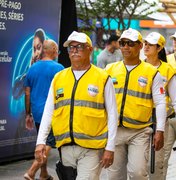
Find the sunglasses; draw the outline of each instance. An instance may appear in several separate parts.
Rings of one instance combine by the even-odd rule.
[[[126,45],[126,43],[129,47],[133,47],[138,43],[139,44],[141,42],[137,41],[136,42],[132,41],[128,40],[130,41],[124,41],[123,40],[119,41],[120,48],[121,47],[125,47]]]

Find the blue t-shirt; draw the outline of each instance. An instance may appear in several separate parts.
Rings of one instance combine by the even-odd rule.
[[[31,66],[28,71],[26,76],[24,86],[26,87],[30,87],[30,97],[31,109],[33,116],[35,122],[40,123],[41,121],[42,116],[45,104],[49,90],[51,82],[55,74],[60,71],[64,69],[64,67],[60,64],[52,60],[40,60],[42,61],[38,61]]]

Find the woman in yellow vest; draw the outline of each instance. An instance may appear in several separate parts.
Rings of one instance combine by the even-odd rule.
[[[162,76],[165,89],[166,93],[167,111],[167,116],[170,117],[174,115],[173,108],[169,106],[169,99],[171,98],[175,112],[176,110],[176,98],[174,90],[176,86],[176,81],[174,69],[167,63],[166,55],[164,47],[165,43],[165,39],[160,33],[156,32],[151,32],[153,33],[148,34],[146,38],[144,40],[144,53],[146,57],[146,62],[150,63],[151,64],[158,69],[160,73]],[[154,174],[150,174],[150,180],[155,180],[157,179],[164,180],[166,175],[164,171],[163,172],[164,162],[164,158],[165,148],[168,148],[164,146],[161,150],[156,153],[155,172]],[[165,144],[167,141],[167,137],[168,133],[167,132],[169,123],[166,123]]]
[[[174,69],[176,72],[176,31],[174,34],[170,36],[170,39],[173,40],[173,48],[174,52],[168,55],[167,56],[167,61]]]

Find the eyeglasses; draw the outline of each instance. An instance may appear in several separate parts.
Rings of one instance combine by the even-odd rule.
[[[139,43],[139,41],[133,42],[135,41],[124,41],[123,40],[119,41],[120,48],[121,47],[125,47],[126,43],[129,47],[133,47],[137,44],[135,43]]]
[[[75,48],[77,52],[78,51],[83,51],[84,50],[86,46],[83,44],[79,44],[75,46],[71,45],[70,44],[67,48],[68,52],[73,52]]]

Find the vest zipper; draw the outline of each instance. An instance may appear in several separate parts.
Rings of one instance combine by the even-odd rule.
[[[75,82],[72,93],[71,99],[70,114],[70,131],[71,143],[75,144],[73,134],[73,119],[74,105],[74,98],[76,90],[78,83],[78,82],[76,79]]]
[[[128,84],[130,72],[127,71],[127,73],[125,83],[124,90],[123,94],[121,107],[120,114],[120,124],[118,125],[123,126],[123,115],[125,103],[127,91],[128,87],[127,89],[128,85]]]

